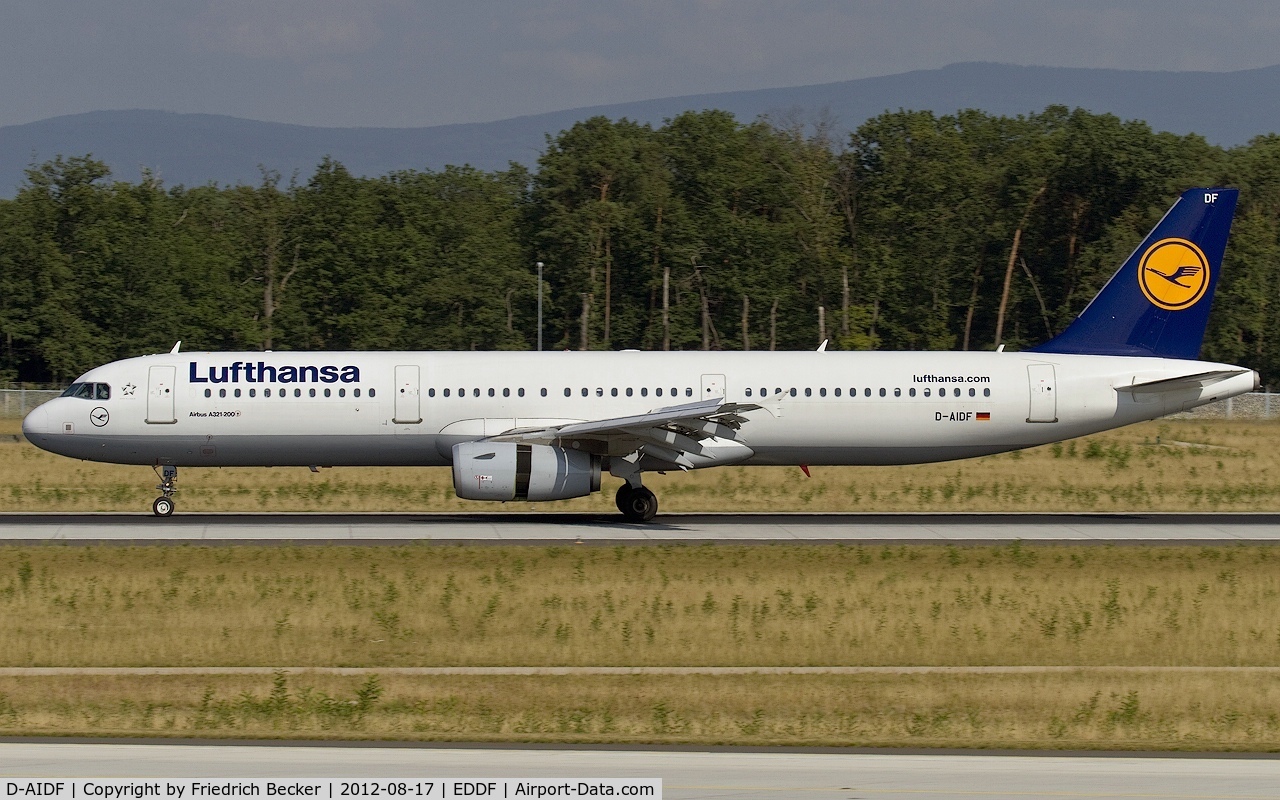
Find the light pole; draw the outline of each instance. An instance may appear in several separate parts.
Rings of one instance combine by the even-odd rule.
[[[537,341],[537,351],[543,351],[543,262],[539,261],[536,264],[538,272],[538,290],[537,313],[537,324],[538,328]]]

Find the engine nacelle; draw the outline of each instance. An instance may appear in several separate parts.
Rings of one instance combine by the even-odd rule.
[[[517,500],[543,501],[583,497],[601,489],[601,460],[599,456],[548,445],[533,445],[504,442],[464,442],[453,446],[453,480],[457,495],[463,499],[504,501]]]

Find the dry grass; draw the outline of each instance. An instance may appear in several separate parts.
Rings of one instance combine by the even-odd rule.
[[[354,678],[329,676],[191,677],[0,678],[0,735],[57,734],[336,738],[733,744],[1266,750],[1280,748],[1280,680],[1245,673],[1228,680],[1198,672],[1174,675],[1069,673],[1050,675],[719,676],[509,677]]]
[[[1280,665],[1280,550],[1270,546],[1172,547],[1025,546],[1017,543],[1003,547],[899,546],[495,547],[491,546],[319,547],[0,547],[0,666],[160,666],[805,665]]]
[[[663,511],[975,511],[1280,510],[1280,421],[1155,421],[1068,443],[968,461],[907,467],[815,468],[810,480],[794,468],[724,468],[645,478],[660,496]],[[315,475],[304,469],[192,468],[182,470],[178,500],[182,511],[613,511],[614,480],[601,495],[554,503],[506,505],[460,501],[454,496],[447,468],[341,468]],[[150,468],[78,462],[40,451],[25,442],[0,443],[0,511],[145,511],[156,493]],[[16,422],[8,421],[7,430],[17,432]]]

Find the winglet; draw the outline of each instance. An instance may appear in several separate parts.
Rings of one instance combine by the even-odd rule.
[[[1162,357],[1193,360],[1198,358],[1238,196],[1236,188],[1195,188],[1184,193],[1078,317],[1061,334],[1028,352]]]

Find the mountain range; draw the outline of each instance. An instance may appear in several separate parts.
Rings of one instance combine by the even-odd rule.
[[[484,170],[500,169],[513,161],[532,166],[545,146],[545,138],[597,114],[658,124],[686,110],[723,109],[746,121],[763,114],[813,119],[823,114],[833,117],[842,130],[852,130],[867,119],[890,109],[931,110],[941,115],[969,107],[1000,115],[1028,114],[1056,103],[1148,122],[1153,128],[1182,134],[1194,132],[1221,146],[1241,145],[1257,135],[1280,131],[1280,103],[1276,103],[1280,66],[1230,72],[1171,72],[1023,66],[989,63],[960,63],[937,69],[817,85],[695,95],[580,108],[488,122],[412,128],[325,128],[249,120],[226,116],[146,110],[105,110],[64,116],[0,128],[0,195],[15,192],[27,167],[56,157],[91,154],[109,164],[117,178],[135,181],[147,167],[167,185],[257,183],[260,166],[305,179],[324,155],[332,156],[357,174],[376,175],[401,169],[438,170],[449,164],[468,164]]]

